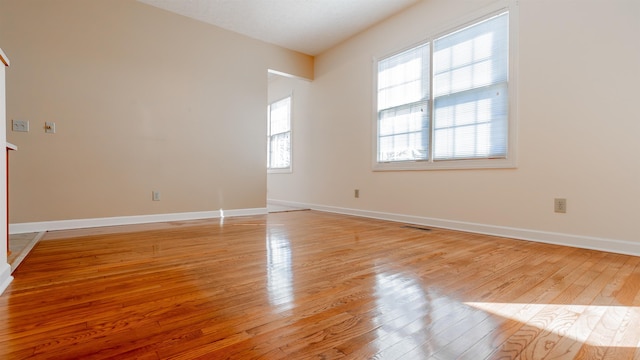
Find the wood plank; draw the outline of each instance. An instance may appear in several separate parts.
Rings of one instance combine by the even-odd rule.
[[[45,236],[14,274],[15,279],[0,300],[0,358],[92,359],[115,358],[164,359],[256,358],[281,359],[568,359],[577,358],[640,359],[640,258],[629,256],[438,229],[423,232],[398,223],[304,210],[216,221],[204,220],[55,232]]]

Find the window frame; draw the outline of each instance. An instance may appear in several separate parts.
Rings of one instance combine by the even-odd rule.
[[[517,82],[518,50],[517,46],[518,28],[518,13],[516,4],[502,2],[491,7],[487,7],[461,18],[447,26],[441,28],[419,41],[392,52],[373,58],[372,65],[373,80],[372,103],[373,122],[372,127],[372,171],[432,170],[465,169],[492,169],[517,168]],[[508,11],[508,47],[508,107],[506,155],[504,158],[450,159],[444,160],[434,160],[433,147],[433,127],[434,123],[433,114],[433,51],[434,41],[438,39],[499,15]],[[379,115],[378,110],[378,65],[380,61],[428,43],[432,54],[429,59],[430,77],[429,81],[430,93],[429,140],[429,160],[413,160],[382,162],[378,162]]]
[[[267,107],[267,133],[266,137],[267,141],[267,173],[292,173],[293,169],[293,99],[293,94],[291,93],[287,95],[270,102]],[[289,131],[288,129],[289,137],[289,166],[287,167],[277,168],[271,167],[270,159],[271,151],[271,140],[273,136],[271,132],[271,106],[276,103],[277,103],[286,99],[289,99]]]

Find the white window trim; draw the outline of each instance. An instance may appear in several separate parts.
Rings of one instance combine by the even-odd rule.
[[[294,115],[294,111],[293,100],[294,102],[293,91],[287,95],[279,98],[273,101],[269,102],[269,105],[287,98],[290,98],[290,108],[289,110],[290,114],[289,118],[290,146],[290,159],[289,166],[285,168],[272,168],[267,165],[267,174],[287,174],[293,172],[293,163],[294,159],[293,157],[294,131],[293,127],[294,123],[293,119]],[[267,137],[267,141],[270,142],[270,135],[268,132]],[[267,120],[270,121],[270,118]]]
[[[268,173],[271,174],[283,174],[292,173],[292,166],[290,166],[286,168],[268,168]]]
[[[374,56],[372,63],[373,82],[372,101],[373,120],[372,129],[372,171],[378,171],[444,170],[467,169],[494,169],[517,168],[517,132],[518,119],[517,102],[518,48],[518,8],[516,0],[506,0],[474,12],[440,29],[421,41],[381,56]],[[507,152],[506,158],[492,159],[475,159],[414,161],[378,162],[378,121],[377,100],[378,78],[378,61],[428,42],[433,45],[433,40],[450,33],[496,15],[505,11],[509,11],[509,110]]]

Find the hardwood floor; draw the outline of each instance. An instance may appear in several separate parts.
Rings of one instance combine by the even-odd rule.
[[[18,267],[31,250],[45,233],[41,232],[42,233],[33,233],[13,234],[9,236],[9,249],[10,253],[8,254],[7,261],[11,267],[12,273]]]
[[[640,359],[640,258],[438,229],[424,230],[402,224],[312,211],[297,211],[260,216],[118,228],[50,233],[44,237],[14,274],[15,279],[0,299],[0,359],[13,359],[355,359]]]

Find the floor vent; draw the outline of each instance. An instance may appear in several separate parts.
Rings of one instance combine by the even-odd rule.
[[[402,226],[402,228],[412,229],[424,231],[431,231],[431,229],[429,228],[413,225],[404,225],[406,226]]]

